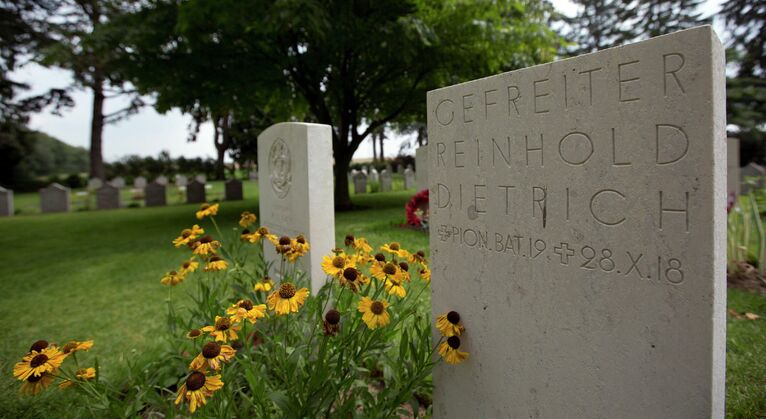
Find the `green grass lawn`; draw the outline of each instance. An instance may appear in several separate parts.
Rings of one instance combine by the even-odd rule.
[[[95,339],[95,346],[87,356],[98,356],[104,377],[121,375],[120,365],[152,349],[164,333],[166,289],[158,283],[162,273],[176,267],[186,254],[169,244],[181,229],[197,222],[194,213],[197,205],[172,205],[167,207],[51,214],[0,219],[0,258],[2,289],[0,296],[0,313],[4,326],[3,338],[0,342],[0,417],[25,417],[70,416],[80,411],[70,409],[74,395],[55,390],[36,398],[17,396],[18,385],[11,375],[12,366],[28,349],[32,341],[43,338],[57,343],[72,339]],[[727,369],[727,410],[730,417],[766,417],[766,297],[730,289],[728,306],[738,312],[753,312],[765,318],[754,321],[729,318]],[[353,200],[362,209],[336,215],[336,241],[341,244],[346,233],[365,236],[375,247],[395,239],[411,250],[428,249],[427,234],[399,227],[404,221],[404,204],[414,191],[400,192],[354,196]],[[223,230],[235,226],[240,212],[246,210],[257,211],[257,189],[254,182],[246,182],[246,201],[223,203],[218,218]],[[220,183],[213,182],[214,193],[221,190]],[[22,196],[16,207],[28,197]],[[177,296],[184,293],[179,287]]]

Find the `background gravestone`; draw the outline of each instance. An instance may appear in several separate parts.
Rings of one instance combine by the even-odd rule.
[[[380,178],[381,192],[390,192],[392,189],[392,175],[390,169],[384,169],[381,171]]]
[[[206,197],[205,184],[196,179],[187,184],[186,189],[187,203],[202,203],[206,202]]]
[[[45,188],[39,189],[40,196],[41,212],[45,213],[58,212],[68,212],[70,209],[71,201],[69,188],[67,188],[57,183],[53,183]]]
[[[13,191],[0,186],[0,216],[13,216],[14,214]]]
[[[331,126],[326,125],[290,122],[272,125],[258,136],[258,166],[259,170],[260,216],[261,225],[268,227],[274,234],[294,236],[303,234],[311,245],[311,251],[300,259],[300,263],[305,272],[310,274],[312,292],[316,293],[325,282],[326,277],[321,267],[322,257],[330,253],[335,246],[335,232]],[[279,259],[271,245],[266,245],[264,254],[267,260],[276,261],[271,272],[278,277]]]
[[[765,184],[764,180],[766,179],[766,168],[756,163],[752,162],[740,169],[740,174],[741,178],[740,181],[742,194],[748,194],[751,190],[764,188]]]
[[[139,189],[143,189],[147,186],[147,182],[146,178],[142,176],[137,176],[139,177],[134,178],[134,188]]]
[[[255,171],[253,171],[249,172],[249,180],[253,181],[257,181],[258,179],[258,173],[256,169]]]
[[[110,184],[115,187],[119,189],[124,188],[126,184],[124,178],[118,176],[111,180]]]
[[[370,170],[369,177],[370,182],[375,183],[379,183],[379,173],[376,168],[372,167]]]
[[[415,173],[411,166],[408,166],[404,171],[404,186],[406,190],[408,190],[416,187],[416,184]]]
[[[161,184],[155,181],[150,183],[146,186],[144,196],[145,200],[145,204],[147,207],[162,206],[166,206],[166,186]]]
[[[458,311],[466,329],[459,348],[471,354],[462,365],[437,364],[434,369],[433,417],[446,418],[487,417],[722,418],[724,414],[726,306],[726,144],[724,50],[710,26],[705,26],[625,46],[489,77],[429,92],[428,107],[432,304],[434,316],[452,310]]]
[[[741,177],[740,170],[740,151],[739,153],[740,142],[738,138],[729,137],[731,138],[727,138],[727,191],[729,195],[739,196],[741,189],[740,181]]]
[[[243,185],[241,181],[236,179],[231,179],[225,182],[225,200],[230,201],[239,200],[243,200]]]
[[[103,181],[99,178],[90,178],[87,184],[87,189],[92,191],[96,190],[102,186],[103,185]]]
[[[365,171],[361,171],[356,173],[353,177],[354,190],[355,194],[363,194],[367,193],[367,175],[363,172]]]
[[[202,174],[199,174],[195,176],[195,180],[196,180],[201,183],[206,183],[206,175]]]
[[[96,208],[101,210],[106,209],[116,209],[120,208],[120,193],[119,189],[114,186],[110,184],[106,183],[96,190]]]
[[[188,184],[188,180],[186,176],[185,175],[177,174],[175,177],[174,182],[177,187],[184,187]]]
[[[167,185],[169,181],[167,177],[163,175],[159,175],[155,180],[155,182],[159,183],[160,185],[167,186]]]
[[[428,188],[428,145],[419,147],[416,151],[416,180],[417,190],[420,191]]]

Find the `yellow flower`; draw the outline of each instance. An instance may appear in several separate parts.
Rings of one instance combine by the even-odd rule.
[[[265,317],[266,305],[264,304],[255,305],[249,300],[239,300],[238,302],[227,309],[227,313],[231,318],[232,321],[236,322],[240,322],[246,319],[253,325],[257,320],[257,319]]]
[[[180,236],[173,240],[174,247],[180,247],[188,244],[193,240],[199,236],[199,235],[204,234],[204,230],[197,225],[195,225],[190,229],[185,229],[181,232]]]
[[[466,352],[458,350],[461,344],[460,338],[456,336],[451,336],[444,342],[439,345],[438,350],[441,357],[449,364],[458,364],[464,362],[468,358],[469,354]]]
[[[196,339],[202,336],[202,331],[199,329],[193,329],[189,331],[186,336],[190,339]]]
[[[216,341],[221,341],[226,342],[230,340],[237,340],[238,338],[237,332],[242,328],[239,324],[232,324],[231,320],[227,317],[216,316],[214,326],[205,326],[200,330],[208,333],[215,338]]]
[[[198,269],[199,265],[199,263],[193,257],[186,261],[184,262],[180,268],[179,271],[182,276],[186,276],[189,273],[194,272]]]
[[[90,367],[83,369],[78,369],[75,375],[76,379],[80,381],[86,381],[95,378],[96,374],[96,368]],[[59,388],[65,389],[75,384],[75,381],[69,380],[68,379],[63,381],[59,384]]]
[[[185,277],[179,274],[175,271],[170,271],[164,275],[161,279],[161,284],[166,285],[174,286],[184,281]]]
[[[67,355],[62,352],[55,346],[49,346],[39,351],[32,351],[22,358],[21,362],[16,363],[13,369],[13,376],[20,380],[26,380],[31,376],[39,377],[46,373],[51,373],[56,371],[61,365]]]
[[[272,293],[267,299],[269,309],[275,311],[277,315],[288,314],[292,312],[298,312],[299,308],[303,305],[309,293],[307,288],[302,288],[297,291],[293,284],[285,282],[281,284],[280,288]]]
[[[372,276],[379,280],[384,280],[387,278],[391,278],[398,282],[402,282],[403,277],[399,266],[393,262],[387,262],[385,263],[373,263],[370,269]]]
[[[203,203],[200,207],[200,210],[196,212],[197,219],[202,219],[207,216],[216,216],[219,208],[219,204],[215,204],[211,205],[207,203]]]
[[[49,342],[45,340],[39,340],[34,342],[31,346],[28,353],[32,353],[34,351],[38,352],[42,352],[43,349],[48,348],[48,346],[57,346],[55,345],[49,345]]]
[[[442,314],[437,317],[436,326],[439,331],[446,337],[456,336],[460,336],[465,330],[463,326],[460,321],[460,316],[456,311],[452,311]]]
[[[405,250],[401,248],[400,244],[397,242],[390,242],[392,243],[382,245],[380,249],[393,255],[402,257],[406,259],[409,257],[410,253]]]
[[[213,271],[219,271],[224,270],[228,268],[228,264],[225,260],[218,256],[212,256],[208,261],[205,266],[204,271],[208,272]]]
[[[262,281],[256,283],[254,287],[254,291],[257,292],[269,292],[272,288],[272,284],[271,279],[269,276],[265,276]]]
[[[426,282],[430,282],[431,278],[431,273],[430,269],[427,265],[423,265],[422,269],[420,271],[420,278]]]
[[[27,378],[22,385],[20,390],[22,394],[32,395],[36,395],[45,388],[49,387],[54,379],[53,375],[48,373],[44,373],[43,375],[37,376],[32,375]]]
[[[290,262],[294,262],[298,258],[305,255],[310,249],[310,244],[308,243],[303,235],[299,235],[291,241],[291,249],[285,254]]]
[[[400,275],[403,280],[410,281],[411,277],[409,271],[410,267],[408,263],[404,261],[399,261],[398,265],[400,269]]]
[[[386,289],[390,295],[395,295],[401,298],[404,298],[406,294],[406,289],[403,287],[401,279],[394,276],[388,276],[384,283]]]
[[[354,267],[353,261],[342,252],[332,255],[324,256],[321,265],[326,274],[333,277],[340,278],[345,268],[350,267]]]
[[[205,235],[198,240],[193,252],[195,255],[205,256],[209,254],[216,254],[216,249],[220,247],[220,242],[212,239],[212,237],[208,235]]]
[[[239,224],[242,228],[246,228],[253,224],[257,221],[257,219],[256,215],[248,211],[245,211],[241,213],[241,217],[239,223]]]
[[[180,404],[185,400],[190,403],[189,410],[192,414],[196,411],[198,407],[205,405],[207,401],[207,397],[212,397],[214,392],[222,388],[224,384],[221,380],[219,375],[207,376],[203,373],[196,371],[192,371],[189,375],[179,389],[175,402],[176,406]]]
[[[353,267],[347,267],[343,272],[339,280],[341,286],[347,286],[351,291],[356,292],[360,289],[362,285],[365,285],[369,283],[369,278],[363,275],[361,271]]]
[[[278,245],[278,239],[276,235],[270,233],[269,229],[263,226],[258,228],[255,232],[249,235],[249,241],[254,244],[259,242],[263,238],[265,238],[275,245]]]
[[[385,326],[391,321],[387,311],[388,303],[386,300],[375,301],[367,297],[363,297],[358,304],[358,312],[363,313],[362,320],[365,322],[369,329],[374,329]]]
[[[67,354],[78,351],[87,351],[93,346],[94,342],[92,339],[87,341],[71,341],[64,345],[61,349],[63,353]]]
[[[236,355],[236,350],[228,345],[222,345],[214,341],[212,341],[205,344],[202,348],[201,353],[194,358],[190,365],[190,369],[197,371],[205,371],[208,367],[216,371],[220,370],[223,362],[227,362]]]
[[[359,252],[366,254],[368,254],[372,251],[372,247],[369,244],[365,238],[359,238],[354,240],[352,244],[353,248]]]
[[[423,264],[423,265],[427,263],[425,252],[421,250],[420,250],[415,253],[416,254],[411,254],[409,258],[410,263],[418,263]]]

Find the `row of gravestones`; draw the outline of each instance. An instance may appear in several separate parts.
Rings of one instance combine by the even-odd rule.
[[[70,189],[59,184],[55,183],[40,190],[41,211],[45,213],[56,212],[68,212],[71,206]],[[96,209],[116,209],[121,207],[119,188],[109,184],[105,184],[95,190]],[[155,180],[144,187],[145,206],[149,207],[166,205],[166,186]],[[206,202],[206,194],[205,183],[200,182],[195,179],[186,185],[186,193],[187,203],[199,203]],[[233,179],[225,182],[225,188],[224,199],[228,201],[243,200],[243,183],[239,180]],[[3,196],[9,196],[4,189],[0,193],[0,204],[6,205]],[[12,215],[12,193],[10,193],[10,203],[6,206]]]
[[[392,191],[392,169],[390,165],[379,173],[374,167],[366,170],[352,170],[349,174],[349,183],[353,183],[355,194],[362,194],[367,193],[367,185],[368,181],[375,183],[380,183],[380,192],[388,192]],[[424,183],[421,176],[414,171],[410,164],[403,172],[404,178],[404,187],[406,191],[414,188],[423,189],[427,188],[427,184]],[[426,171],[426,169],[420,169],[418,173]],[[424,165],[418,167],[425,167],[425,161]],[[421,147],[420,149],[425,149],[425,147]]]
[[[710,27],[704,26],[626,46],[467,82],[427,93],[429,147],[428,166],[433,317],[456,310],[466,331],[446,341],[435,328],[433,342],[445,342],[440,351],[464,350],[471,356],[461,365],[436,364],[433,373],[433,417],[621,417],[724,418],[726,327],[726,216],[725,69],[724,50]],[[335,248],[331,130],[328,126],[287,122],[270,127],[258,137],[262,224],[278,235],[305,234],[313,246],[303,264],[315,292],[325,281],[320,258]],[[272,250],[265,257],[279,260]]]
[[[98,178],[91,178],[88,183],[87,188],[90,190],[96,190],[102,187],[104,184],[102,180]],[[139,176],[134,179],[133,186],[136,189],[143,189],[149,184],[146,178],[142,176]],[[124,177],[117,177],[106,183],[119,189],[124,188],[126,184]],[[189,182],[187,176],[178,174],[174,178],[174,184],[179,187],[185,187]],[[169,179],[165,175],[160,175],[155,180],[155,182],[166,187],[169,183]],[[194,179],[198,182],[205,184],[207,180],[205,175],[196,175]]]

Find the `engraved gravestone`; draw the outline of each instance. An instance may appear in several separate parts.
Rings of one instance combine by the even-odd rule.
[[[115,177],[115,178],[111,180],[110,184],[115,187],[119,189],[120,188],[124,188],[126,183],[125,184],[125,179],[122,177]]]
[[[40,196],[41,212],[45,213],[56,212],[68,212],[70,209],[71,198],[70,197],[70,189],[63,186],[57,183],[53,183],[47,187],[39,190]]]
[[[404,171],[404,181],[405,189],[408,190],[416,187],[416,182],[415,173],[411,166],[408,166]]]
[[[363,194],[367,193],[367,175],[363,172],[365,171],[361,171],[356,173],[353,177],[354,189],[355,194]]]
[[[416,149],[416,180],[417,190],[428,189],[428,145],[422,146]]]
[[[740,155],[739,148],[740,142],[738,138],[729,137],[731,138],[727,138],[727,191],[729,195],[737,196],[740,195],[741,186],[740,185]]]
[[[163,175],[159,175],[155,180],[155,182],[165,186],[167,185],[169,181],[167,177]]]
[[[137,189],[143,189],[147,186],[147,182],[146,178],[142,176],[137,176],[139,177],[134,178],[134,188]]]
[[[387,168],[382,170],[380,176],[381,192],[390,192],[392,189],[392,175],[390,170]]]
[[[258,152],[260,215],[261,224],[278,236],[285,235],[295,238],[299,234],[304,235],[311,247],[310,252],[299,260],[302,268],[311,278],[312,292],[316,293],[325,282],[325,275],[321,267],[322,257],[330,253],[335,246],[335,233],[331,127],[326,125],[290,122],[272,125],[258,136]],[[279,259],[271,245],[265,245],[265,258],[277,262],[272,265],[272,273],[278,277]]]
[[[96,209],[116,209],[120,207],[120,193],[119,189],[112,185],[108,183],[106,183],[96,190]]]
[[[225,182],[225,200],[230,201],[239,200],[243,200],[243,185],[241,181],[236,179],[232,179]]]
[[[12,190],[6,189],[0,186],[0,216],[14,216],[13,192]]]
[[[145,204],[147,207],[162,206],[166,206],[166,186],[159,183],[155,181],[153,181],[146,186],[145,191]]]
[[[438,364],[434,369],[433,416],[442,418],[491,417],[565,417],[722,418],[724,414],[726,266],[726,221],[725,64],[722,46],[709,25],[633,44],[459,84],[428,93],[429,166],[432,275],[432,305],[434,316],[455,309],[466,327],[458,348],[471,354],[461,365]]]
[[[187,184],[186,189],[187,203],[202,203],[206,202],[206,195],[205,184],[199,181],[195,178],[194,180]]]

